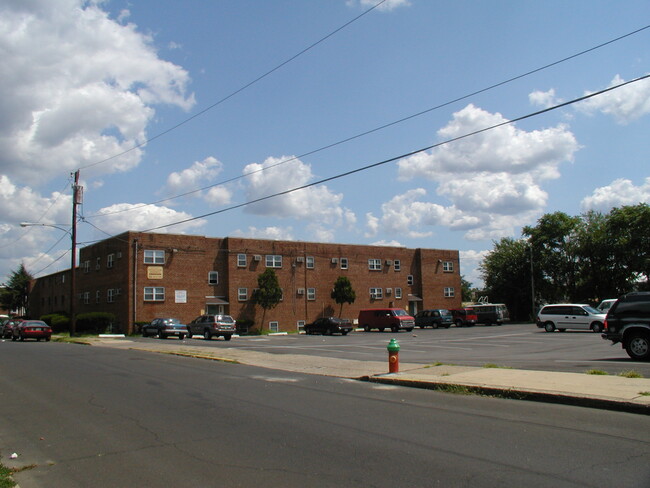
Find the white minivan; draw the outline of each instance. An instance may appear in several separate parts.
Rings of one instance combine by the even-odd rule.
[[[553,304],[544,306],[537,315],[537,327],[543,328],[548,332],[554,332],[556,329],[563,333],[566,329],[574,329],[591,330],[597,333],[602,332],[606,314],[586,304]]]

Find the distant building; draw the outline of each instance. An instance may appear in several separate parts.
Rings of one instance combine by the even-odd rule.
[[[252,239],[246,238],[210,238],[201,236],[127,232],[80,249],[79,266],[76,272],[76,313],[109,312],[117,316],[114,331],[133,333],[136,329],[135,324],[164,316],[176,317],[187,322],[205,313],[223,313],[231,315],[245,327],[276,331],[297,331],[306,323],[322,316],[338,315],[339,307],[329,295],[338,276],[348,277],[358,297],[353,305],[344,304],[342,316],[354,320],[362,308],[399,307],[413,314],[425,308],[455,308],[461,306],[461,285],[458,251],[448,250]],[[30,296],[29,312],[32,317],[69,309],[70,274],[69,270],[36,279]],[[261,324],[263,310],[252,299],[259,275],[268,268],[274,268],[283,291],[283,299],[277,307],[267,311]]]

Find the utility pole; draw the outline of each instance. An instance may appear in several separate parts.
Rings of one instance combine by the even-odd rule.
[[[82,201],[82,192],[78,184],[79,180],[79,169],[74,174],[73,194],[72,203],[71,249],[71,268],[70,291],[71,295],[70,300],[70,335],[72,336],[76,335],[76,250],[76,235],[77,213],[77,205]]]

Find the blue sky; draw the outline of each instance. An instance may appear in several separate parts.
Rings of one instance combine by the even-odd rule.
[[[482,284],[476,267],[496,239],[519,236],[523,225],[533,225],[544,212],[564,211],[574,216],[591,209],[606,212],[614,206],[650,202],[650,81],[640,81],[594,98],[319,185],[233,210],[228,208],[405,154],[645,75],[650,72],[650,4],[646,1],[547,1],[543,2],[398,0],[367,0],[188,0],[181,2],[166,0],[14,0],[0,4],[0,76],[0,282],[22,262],[38,277],[69,267],[68,235],[52,227],[19,227],[22,221],[69,227],[71,207],[70,174],[79,168],[84,192],[78,239],[83,244],[128,230],[146,230],[182,221],[157,232],[453,249],[461,250],[461,272],[475,285]],[[486,91],[482,90],[642,29],[636,33],[579,56]]]

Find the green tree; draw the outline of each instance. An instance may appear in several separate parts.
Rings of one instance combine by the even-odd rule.
[[[461,291],[462,301],[464,302],[468,302],[472,300],[472,283],[466,280],[462,274],[461,277]]]
[[[20,314],[26,313],[27,306],[30,287],[30,283],[34,278],[26,269],[22,262],[18,269],[12,272],[7,284],[0,295],[0,302],[5,309],[18,312]]]
[[[353,289],[350,281],[347,277],[339,276],[336,281],[334,285],[333,291],[331,293],[331,298],[335,300],[336,303],[340,305],[339,318],[341,318],[342,310],[344,303],[352,304],[356,299],[356,294],[354,289]]]
[[[266,311],[274,308],[279,304],[282,298],[282,290],[280,287],[277,276],[274,270],[269,268],[258,276],[258,287],[253,296],[257,304],[261,306],[263,310],[262,323],[259,330],[263,330],[264,323],[265,319]]]
[[[650,282],[650,205],[643,203],[633,206],[626,206],[612,209],[608,217],[607,228],[612,241],[612,252],[615,261],[627,271],[629,284],[633,285],[638,281],[642,281],[638,278],[644,277],[646,288]]]
[[[525,239],[502,238],[499,242],[494,242],[494,249],[490,251],[479,266],[485,283],[485,291],[488,295],[491,302],[506,303],[512,319],[521,319],[530,318],[532,312],[530,258],[530,247]]]

